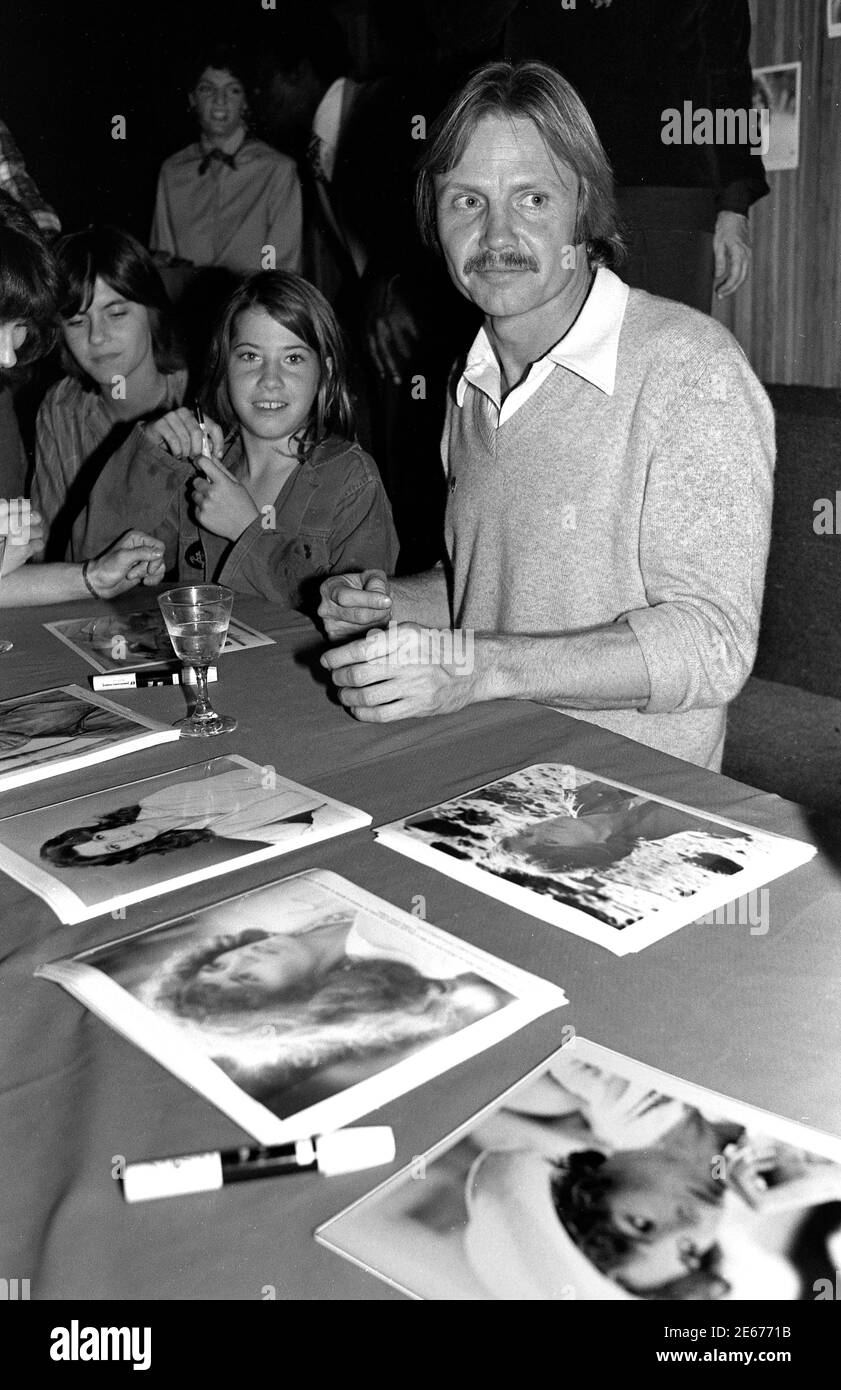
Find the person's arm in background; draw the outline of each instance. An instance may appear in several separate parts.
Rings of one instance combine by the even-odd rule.
[[[163,252],[171,256],[177,255],[177,248],[168,195],[168,183],[166,175],[166,165],[161,168],[158,180],[155,206],[149,242],[152,252]]]
[[[160,541],[139,531],[129,531],[99,556],[82,564],[55,563],[32,566],[26,563],[31,553],[31,546],[7,546],[0,583],[0,607],[30,606],[92,598],[111,599],[139,584],[152,586],[159,583],[164,575],[163,546]],[[37,516],[32,519],[37,528]]]
[[[747,278],[751,261],[749,206],[769,193],[761,153],[752,128],[748,130],[752,143],[732,142],[715,146],[718,169],[717,216],[714,238],[716,293],[722,298],[733,294]],[[721,0],[714,6],[710,6],[706,37],[711,109],[745,111],[752,124],[752,74],[750,58],[751,23],[748,0]]]
[[[303,229],[302,194],[301,186],[295,163],[290,160],[275,167],[268,189],[266,244],[275,247],[276,269],[300,273],[302,261]]]

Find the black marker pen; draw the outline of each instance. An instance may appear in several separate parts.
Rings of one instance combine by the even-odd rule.
[[[305,1171],[318,1171],[326,1176],[336,1176],[392,1162],[396,1151],[393,1130],[386,1125],[339,1131],[316,1138],[265,1148],[241,1148],[183,1156],[127,1165],[122,1181],[124,1198],[129,1203],[178,1195],[217,1190],[228,1184],[262,1178],[293,1175]]]

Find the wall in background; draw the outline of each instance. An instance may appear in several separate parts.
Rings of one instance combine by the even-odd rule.
[[[841,387],[841,38],[826,37],[826,0],[750,0],[753,23],[752,60],[756,68],[801,60],[802,72],[799,169],[768,173],[771,195],[755,205],[751,212],[754,258],[750,279],[737,295],[716,307],[716,316],[736,334],[762,381]]]

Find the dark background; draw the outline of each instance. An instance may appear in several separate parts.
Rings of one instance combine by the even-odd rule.
[[[55,207],[67,232],[97,220],[116,222],[145,240],[150,228],[158,169],[163,159],[196,137],[186,100],[197,56],[214,36],[258,52],[267,42],[282,42],[285,23],[304,13],[318,31],[321,8],[341,29],[350,55],[349,73],[361,78],[404,70],[415,75],[434,72],[434,43],[422,19],[405,0],[341,0],[320,7],[317,0],[276,0],[276,10],[264,10],[257,0],[70,0],[7,0],[0,23],[0,117],[8,126],[42,195]],[[111,139],[113,116],[126,117],[126,140]]]
[[[259,0],[200,3],[195,0],[69,0],[38,0],[25,4],[14,1],[4,7],[0,56],[0,111],[44,197],[57,209],[65,230],[73,230],[95,219],[113,221],[146,240],[151,222],[157,173],[162,159],[195,137],[187,105],[187,89],[193,56],[214,30],[242,32],[240,16],[275,21],[278,13],[260,10]],[[112,140],[112,118],[118,114],[126,117],[126,140]]]

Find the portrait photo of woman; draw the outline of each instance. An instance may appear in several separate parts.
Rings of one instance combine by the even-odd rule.
[[[41,858],[61,868],[130,864],[144,856],[166,854],[200,843],[222,839],[269,845],[292,841],[305,835],[317,824],[319,812],[330,811],[326,804],[305,806],[301,795],[265,776],[260,769],[240,768],[209,779],[173,783],[133,804],[109,811],[94,822],[69,829],[41,844]]]
[[[362,913],[341,911],[320,915],[295,932],[270,931],[259,927],[213,936],[168,963],[154,994],[154,1006],[188,1028],[189,1037],[201,1036],[217,1062],[247,1091],[277,1113],[288,1113],[347,1089],[437,1039],[445,1037],[490,1014],[510,1000],[506,992],[473,972],[460,969],[448,955],[389,939]]]
[[[278,1126],[293,1117],[305,1133],[327,1133],[478,1053],[565,1000],[561,991],[405,913],[328,870],[307,870],[142,933],[127,936],[39,971],[63,984],[263,1141],[272,1142]]]
[[[269,858],[370,823],[368,814],[281,776],[275,771],[234,754],[7,817],[0,823],[0,868],[38,892],[65,922],[74,922],[161,894]]]

